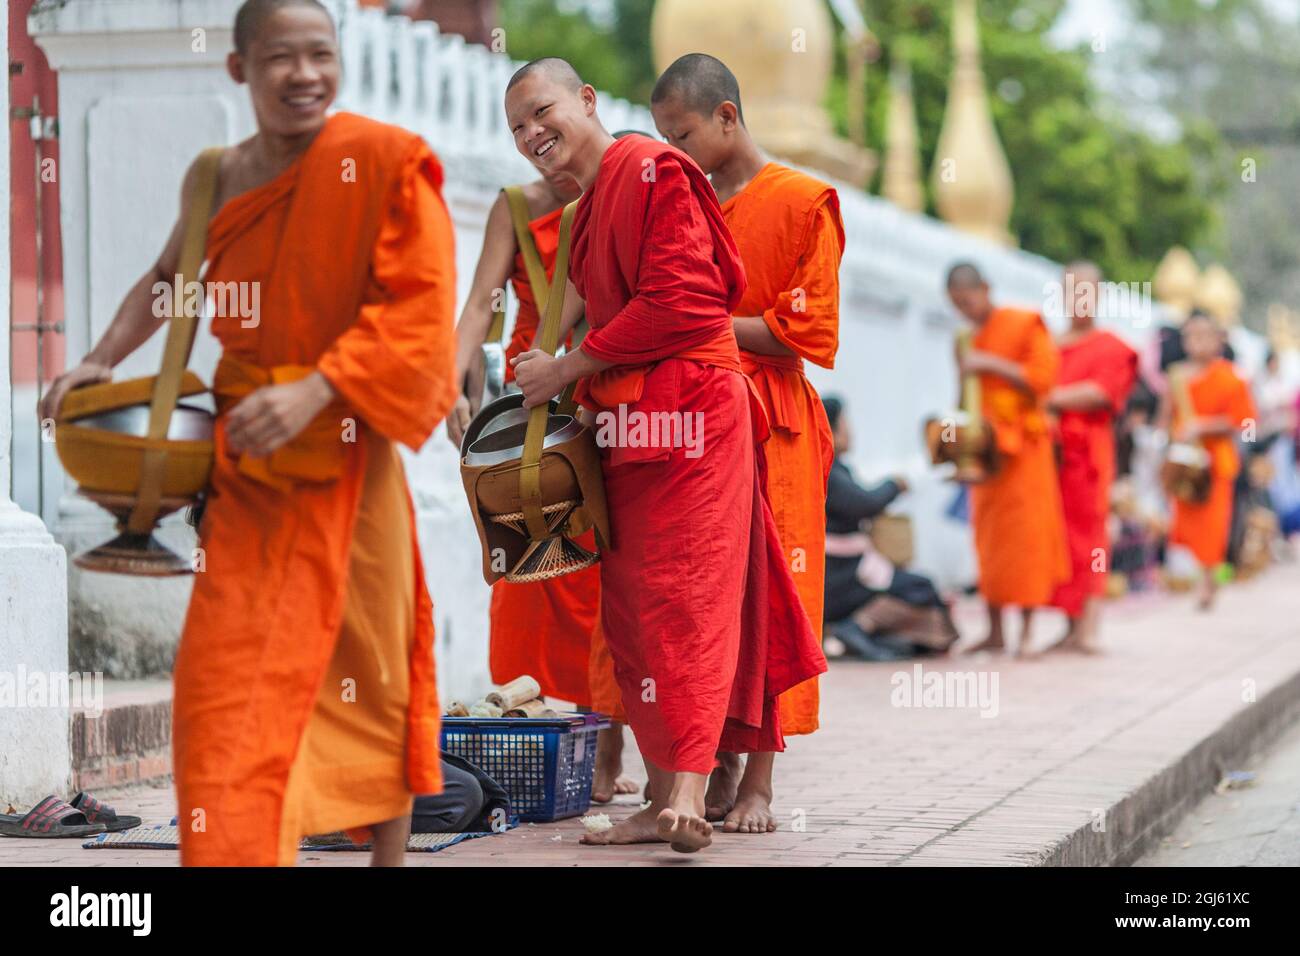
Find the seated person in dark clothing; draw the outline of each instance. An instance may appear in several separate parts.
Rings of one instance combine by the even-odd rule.
[[[851,446],[851,434],[841,399],[828,396],[823,401],[834,437],[835,454],[828,482],[825,594],[825,617],[828,632],[840,638],[853,653],[874,660],[894,660],[928,650],[945,651],[958,636],[946,605],[928,578],[896,568],[875,549],[865,530],[870,520],[883,512],[908,486],[902,477],[891,478],[870,489],[859,485],[842,458]]]
[[[443,751],[441,757],[443,788],[441,794],[416,796],[412,813],[411,833],[451,833],[499,831],[504,829],[510,815],[508,795],[496,781],[470,762]]]

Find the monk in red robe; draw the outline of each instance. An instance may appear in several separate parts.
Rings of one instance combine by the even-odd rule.
[[[1186,360],[1170,368],[1170,392],[1164,418],[1171,420],[1170,437],[1175,442],[1199,444],[1209,454],[1210,486],[1208,498],[1199,504],[1173,499],[1169,543],[1189,550],[1203,570],[1198,605],[1204,611],[1212,608],[1217,591],[1217,570],[1227,557],[1234,499],[1234,483],[1241,466],[1236,444],[1246,428],[1257,421],[1257,412],[1248,386],[1235,372],[1232,363],[1223,357],[1224,333],[1217,323],[1205,313],[1194,313],[1185,320],[1181,330]],[[1185,391],[1186,399],[1181,399],[1178,392]]]
[[[827,480],[834,455],[832,436],[822,402],[803,372],[804,360],[831,369],[838,344],[839,266],[845,242],[837,195],[832,186],[765,158],[744,124],[737,79],[723,62],[705,54],[690,54],[675,61],[659,79],[650,98],[656,126],[666,141],[687,153],[711,179],[744,266],[747,284],[732,321],[744,369],[757,388],[772,428],[764,450],[767,462],[767,491],[780,539],[811,626],[820,640],[823,622]],[[768,833],[777,827],[771,810],[773,753],[756,753],[748,759],[742,777],[736,754],[721,754],[706,799],[707,816],[729,832]],[[784,735],[809,734],[818,729],[818,683],[815,678],[780,695],[781,722]]]
[[[983,417],[992,426],[1002,465],[990,479],[971,488],[971,515],[978,563],[979,587],[988,607],[989,631],[986,638],[968,650],[1004,648],[1003,608],[1009,605],[1021,608],[1023,624],[1017,653],[1024,655],[1029,651],[1033,610],[1048,605],[1057,587],[1071,576],[1052,441],[1043,402],[1056,380],[1060,358],[1039,313],[993,305],[987,284],[975,266],[963,262],[949,270],[947,293],[959,313],[975,328],[970,350],[960,361],[960,374],[979,376]]]
[[[516,583],[500,580],[493,585],[490,609],[490,669],[493,682],[502,685],[525,673],[537,679],[543,695],[569,701],[584,709],[594,705],[588,674],[593,652],[592,639],[599,608],[599,567],[593,567],[542,582]],[[506,382],[514,381],[513,359],[532,346],[538,330],[540,304],[534,292],[506,193],[501,191],[488,214],[482,249],[470,290],[457,327],[457,378],[475,400],[462,393],[448,419],[448,437],[459,448],[481,390],[481,348],[486,340],[508,280],[519,305],[506,351]],[[552,173],[521,187],[529,218],[527,229],[549,281],[553,275],[564,205],[580,196],[579,183],[566,173]],[[636,792],[635,783],[622,776],[622,724],[598,732],[592,801],[608,803],[615,795]],[[596,550],[593,531],[578,542],[590,550]]]
[[[529,405],[542,404],[577,379],[582,406],[593,412],[603,459],[612,541],[601,560],[601,619],[628,718],[650,774],[651,806],[585,843],[664,842],[685,853],[710,844],[713,826],[704,818],[706,782],[719,750],[740,753],[781,750],[779,694],[825,670],[825,661],[798,599],[765,495],[756,441],[766,438],[766,419],[742,370],[731,317],[744,291],[743,268],[710,184],[697,165],[674,147],[634,134],[615,141],[596,117],[596,93],[563,60],[547,59],[525,65],[506,87],[506,114],[519,151],[544,169],[570,171],[584,187],[573,230],[570,292],[584,305],[591,330],[579,348],[558,359],[534,350],[515,359],[517,379]]]
[[[1071,327],[1058,341],[1061,361],[1057,384],[1048,395],[1048,408],[1056,414],[1059,454],[1059,481],[1072,571],[1070,579],[1058,587],[1051,603],[1065,612],[1071,621],[1066,637],[1055,648],[1095,653],[1099,596],[1104,595],[1110,565],[1107,521],[1110,511],[1110,491],[1115,475],[1114,418],[1122,411],[1137,374],[1137,353],[1118,337],[1094,325],[1102,274],[1091,262],[1077,262],[1067,266],[1063,276],[1064,300]]]
[[[229,73],[249,88],[259,128],[253,137],[224,151],[207,239],[207,281],[261,289],[258,315],[213,315],[212,331],[224,347],[213,385],[216,403],[215,458],[199,536],[206,569],[197,575],[175,666],[173,750],[182,862],[186,865],[292,865],[303,834],[345,830],[373,839],[375,863],[401,864],[414,796],[441,790],[432,608],[425,586],[412,506],[396,444],[418,448],[454,403],[453,336],[455,289],[452,226],[441,196],[441,165],[418,135],[348,113],[326,116],[338,86],[340,60],[332,19],[316,0],[248,0],[237,14]],[[157,264],[134,286],[99,344],[48,396],[55,409],[68,386],[102,378],[160,325],[152,309],[154,283],[175,280],[183,227],[179,222]]]

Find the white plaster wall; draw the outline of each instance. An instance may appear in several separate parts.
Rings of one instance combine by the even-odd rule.
[[[67,607],[64,554],[36,516],[21,511],[10,499],[11,397],[9,378],[10,261],[7,253],[0,257],[0,424],[0,682],[0,802],[26,808],[48,793],[65,793],[70,781],[68,709],[28,695],[28,677],[48,683],[67,671]],[[4,208],[0,220],[0,249],[9,249],[9,123],[0,133],[0,192]],[[8,85],[0,94],[0,114],[9,115]],[[8,50],[7,17],[0,24],[0,47]]]

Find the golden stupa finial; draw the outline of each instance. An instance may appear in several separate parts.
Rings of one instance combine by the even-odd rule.
[[[1169,249],[1158,265],[1153,278],[1153,289],[1158,300],[1168,307],[1179,321],[1186,317],[1195,305],[1197,289],[1201,278],[1200,270],[1193,256],[1186,248],[1176,245]]]
[[[905,55],[896,49],[892,55],[889,86],[889,100],[881,186],[881,195],[903,209],[919,213],[924,207],[924,191],[921,178],[921,159],[919,137],[913,97],[910,66]]]
[[[746,126],[762,148],[776,157],[821,170],[854,185],[866,186],[875,171],[876,158],[870,150],[837,135],[823,101],[834,70],[835,30],[825,0],[656,0],[651,17],[651,39],[655,67],[662,71],[681,55],[700,51],[721,59],[736,76],[741,90]],[[856,92],[865,97],[865,86]]]
[[[1222,264],[1215,263],[1206,268],[1197,286],[1195,299],[1197,307],[1210,314],[1225,329],[1238,324],[1243,297],[1239,286],[1229,271]]]
[[[1267,308],[1267,334],[1271,348],[1278,353],[1296,351],[1300,346],[1300,338],[1297,334],[1297,326],[1300,322],[1300,314],[1293,312],[1282,303],[1274,302]]]
[[[952,29],[954,66],[931,178],[936,207],[941,217],[957,228],[1006,245],[1015,244],[1008,228],[1015,193],[1010,166],[994,126],[980,61],[976,0],[954,0]]]

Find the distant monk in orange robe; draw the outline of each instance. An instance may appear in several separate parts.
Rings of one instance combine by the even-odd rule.
[[[599,567],[593,567],[543,582],[529,583],[496,582],[491,597],[490,672],[498,686],[527,673],[538,680],[542,693],[585,708],[594,705],[588,675],[592,653],[591,638],[599,610]],[[510,339],[505,349],[507,383],[515,380],[511,360],[531,347],[538,331],[539,303],[532,286],[506,192],[502,190],[488,214],[482,249],[470,291],[457,326],[457,381],[466,382],[474,401],[462,393],[448,419],[448,436],[458,449],[481,392],[481,348],[489,335],[496,309],[505,307],[499,300],[508,280],[519,302]],[[582,190],[572,176],[562,173],[547,176],[521,187],[529,218],[527,227],[548,281],[552,278],[559,239],[560,218],[565,205],[579,196]],[[592,795],[593,802],[608,803],[614,795],[636,792],[635,783],[622,776],[622,724],[599,732]],[[579,541],[590,550],[596,550],[593,531]]]
[[[1096,264],[1080,261],[1067,266],[1063,278],[1064,300],[1071,328],[1057,342],[1062,360],[1057,385],[1048,395],[1048,407],[1058,418],[1059,480],[1072,572],[1071,578],[1058,587],[1051,603],[1067,613],[1070,623],[1066,638],[1053,648],[1095,653],[1099,597],[1104,595],[1111,563],[1107,521],[1110,511],[1110,491],[1115,475],[1114,417],[1122,411],[1137,374],[1137,352],[1116,336],[1094,326],[1102,275]]]
[[[978,563],[979,589],[987,604],[990,631],[984,640],[963,650],[1004,649],[1003,607],[1019,606],[1024,617],[1017,653],[1028,654],[1033,610],[1049,604],[1057,586],[1071,577],[1054,453],[1043,402],[1056,380],[1059,358],[1048,330],[1037,312],[992,306],[988,285],[974,265],[961,262],[948,272],[947,292],[955,307],[974,327],[972,346],[961,365],[960,374],[980,377],[983,417],[992,425],[1003,462],[991,479],[971,487],[971,517]]]
[[[810,624],[820,641],[823,623],[827,481],[834,454],[832,436],[822,402],[802,371],[804,359],[831,369],[838,345],[839,267],[845,240],[835,189],[807,175],[766,159],[744,125],[738,81],[724,63],[706,54],[690,54],[675,61],[659,79],[650,98],[657,128],[666,141],[684,151],[710,176],[745,269],[747,286],[732,318],[743,367],[761,397],[773,431],[764,448],[767,462],[766,487],[780,539]],[[720,765],[711,777],[706,807],[709,820],[722,820],[726,832],[760,833],[777,829],[773,811],[772,752],[752,754],[741,777],[739,757],[720,753]],[[818,683],[815,678],[788,691],[780,697],[782,733],[810,734],[818,728]]]
[[[1223,358],[1224,332],[1210,316],[1197,312],[1185,319],[1181,331],[1186,361],[1170,368],[1170,405],[1165,415],[1172,418],[1171,441],[1201,444],[1209,454],[1211,482],[1208,499],[1197,505],[1173,499],[1169,543],[1189,549],[1203,569],[1198,605],[1202,610],[1211,610],[1217,591],[1216,569],[1226,560],[1234,500],[1234,482],[1241,466],[1236,443],[1246,427],[1257,420],[1257,412],[1248,386],[1236,373],[1231,362]],[[1190,400],[1191,414],[1184,414],[1174,393],[1182,376]]]
[[[601,559],[601,619],[625,707],[650,777],[651,806],[603,832],[584,836],[584,843],[666,842],[680,852],[691,852],[710,845],[713,826],[704,818],[706,781],[720,749],[740,754],[783,749],[777,695],[825,670],[825,660],[801,608],[766,499],[756,441],[767,437],[763,413],[742,370],[731,318],[744,290],[743,269],[711,185],[695,163],[671,146],[634,134],[615,141],[596,117],[596,94],[564,60],[549,58],[523,66],[507,86],[506,113],[518,149],[544,169],[570,171],[585,187],[574,224],[570,290],[576,306],[584,303],[590,331],[579,348],[557,359],[535,349],[516,358],[516,376],[529,405],[540,405],[577,379],[582,406],[595,414],[613,540]],[[566,325],[577,319],[566,303]]]
[[[396,444],[418,449],[453,404],[454,257],[452,224],[441,197],[441,165],[419,135],[347,113],[325,116],[338,88],[340,61],[332,18],[315,0],[249,0],[238,12],[229,69],[235,81],[248,84],[259,131],[224,153],[206,247],[207,281],[260,287],[259,315],[214,315],[211,329],[224,348],[213,386],[218,412],[215,459],[199,537],[207,569],[197,575],[174,670],[173,749],[182,862],[186,865],[291,865],[304,834],[342,830],[370,832],[376,864],[401,865],[414,795],[441,791],[432,605],[426,590],[410,498]],[[49,396],[55,407],[70,384],[101,378],[159,326],[151,311],[153,283],[174,280],[182,237],[179,223],[155,267],[133,287],[101,342]]]

